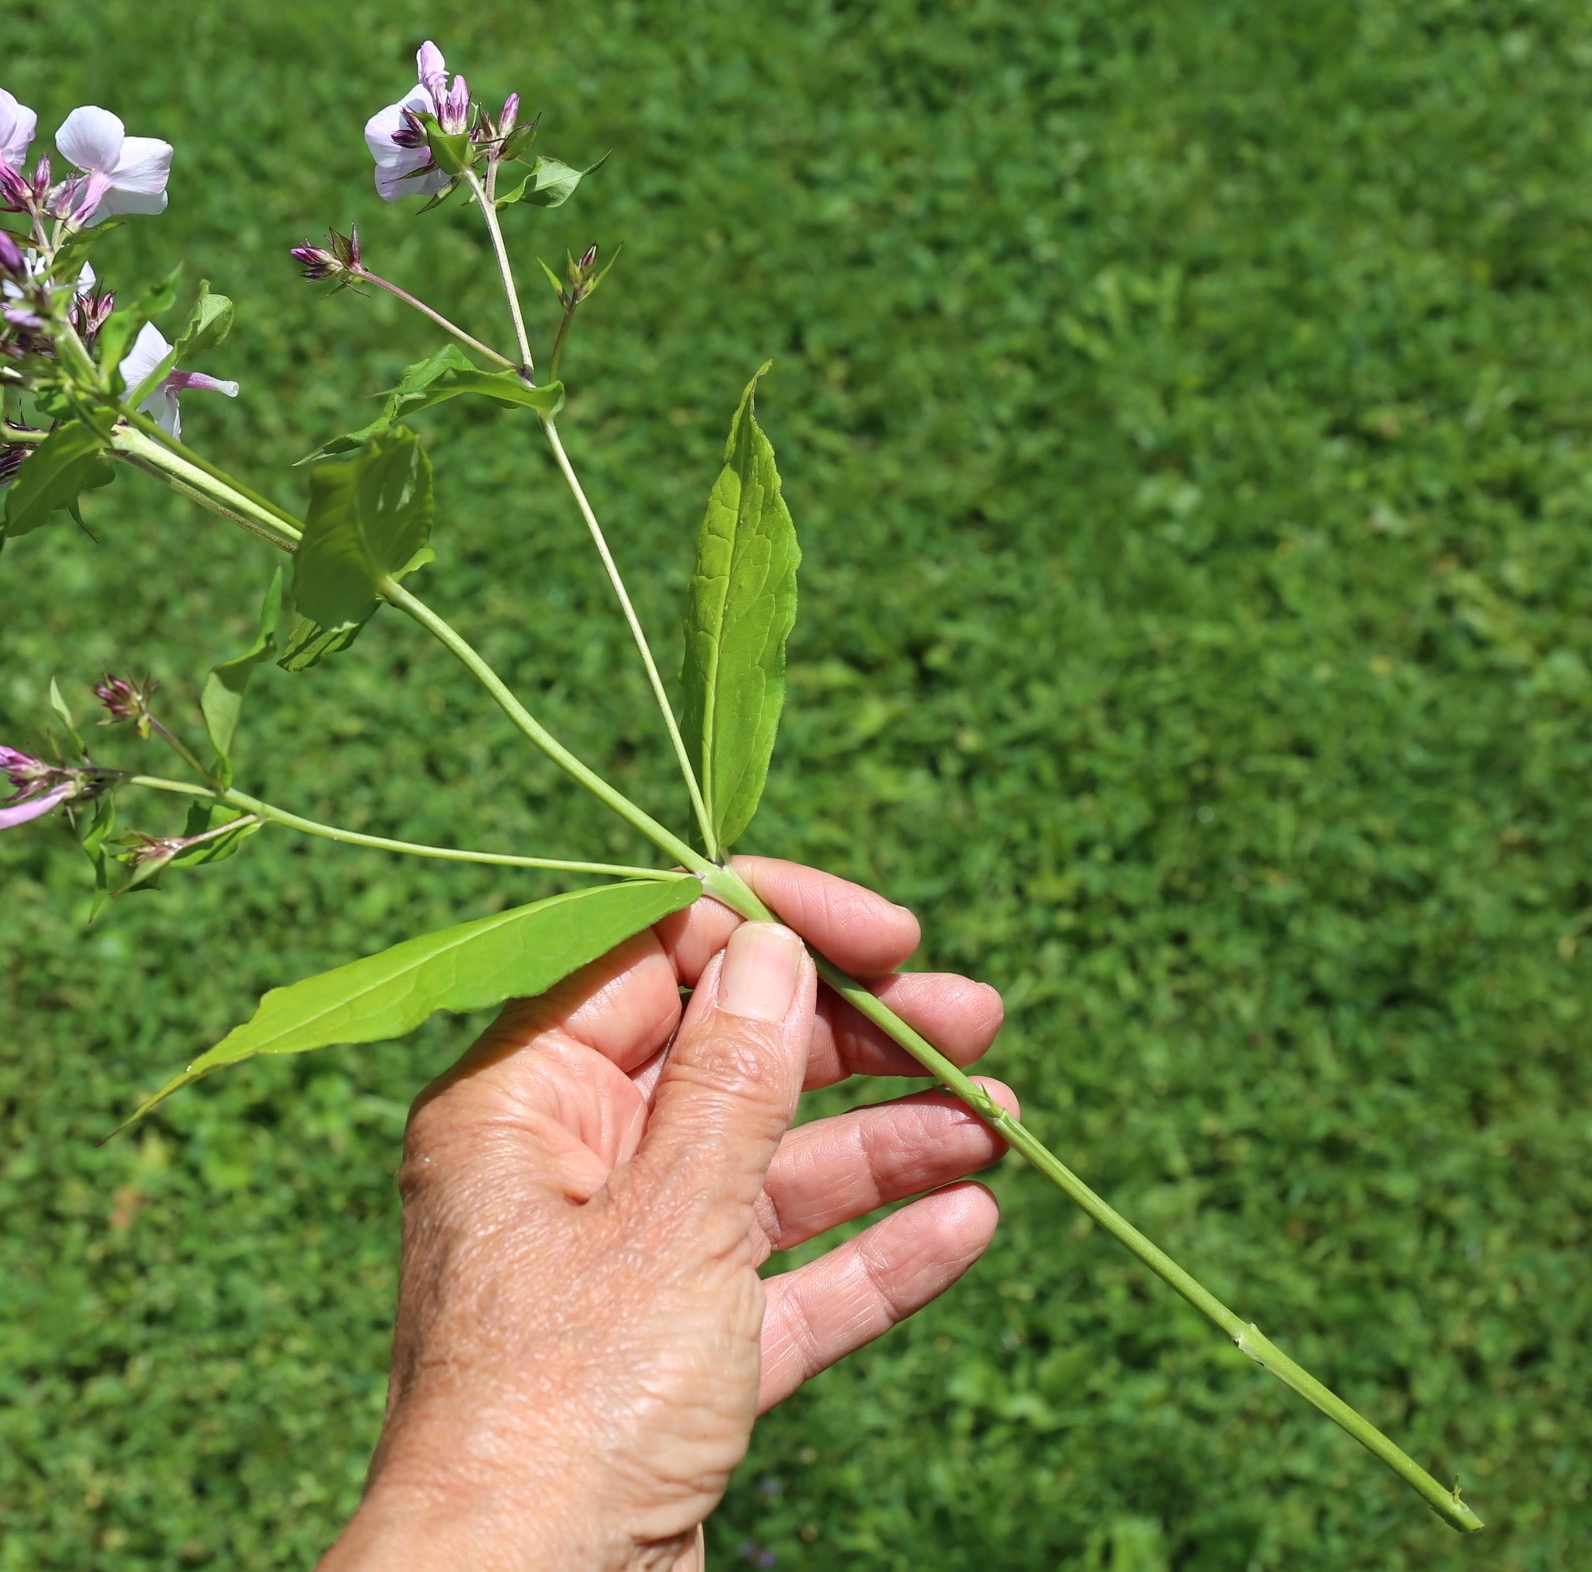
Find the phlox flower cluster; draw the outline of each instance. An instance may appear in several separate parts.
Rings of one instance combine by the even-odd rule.
[[[70,334],[89,357],[115,305],[115,294],[99,287],[94,269],[86,262],[64,281],[56,261],[64,244],[112,216],[157,214],[165,210],[173,147],[162,139],[128,135],[120,117],[92,104],[71,110],[54,135],[58,160],[76,172],[54,180],[50,156],[41,154],[30,175],[26,168],[39,121],[36,112],[0,87],[0,212],[22,214],[28,222],[25,234],[0,229],[0,388],[28,389],[30,359],[56,360],[59,335]],[[174,438],[180,434],[179,394],[194,388],[236,396],[238,383],[172,367],[143,396],[138,408]],[[170,354],[171,346],[153,323],[145,323],[118,367],[126,392],[138,390]],[[36,437],[36,429],[9,413],[0,433],[0,488],[14,480],[32,449],[32,442],[3,442],[6,429],[18,437]]]

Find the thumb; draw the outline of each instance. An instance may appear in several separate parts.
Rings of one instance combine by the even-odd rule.
[[[739,926],[699,982],[657,1084],[647,1130],[633,1161],[671,1187],[681,1186],[699,1201],[754,1204],[776,1149],[791,1122],[803,1082],[812,1038],[816,993],[816,971],[798,936],[780,924],[757,922]]]

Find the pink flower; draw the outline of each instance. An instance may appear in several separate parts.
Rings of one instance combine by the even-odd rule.
[[[140,407],[141,412],[151,415],[160,426],[175,438],[180,436],[179,394],[189,389],[215,391],[230,397],[238,396],[239,384],[235,381],[217,379],[202,373],[174,370],[168,373],[154,391],[146,397]],[[145,323],[130,350],[118,366],[126,391],[132,393],[171,351],[171,347],[153,323]]]
[[[6,775],[18,791],[0,806],[0,830],[8,829],[44,815],[80,794],[81,789],[76,773],[52,766],[12,748],[0,745],[0,774]]]
[[[418,84],[402,100],[379,111],[366,122],[365,139],[376,164],[375,183],[379,196],[390,202],[409,194],[434,195],[445,188],[453,178],[434,164],[419,114],[434,114],[443,133],[456,134],[469,129],[470,101],[466,80],[461,74],[448,83],[443,55],[429,39],[417,53]]]
[[[123,122],[114,114],[93,105],[74,109],[56,133],[56,145],[64,157],[84,174],[57,187],[53,197],[56,212],[78,226],[87,226],[115,214],[159,214],[167,205],[166,189],[173,152],[171,144],[155,138],[126,136]]]

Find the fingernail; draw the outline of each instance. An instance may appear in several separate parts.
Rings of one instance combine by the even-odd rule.
[[[783,1021],[791,1006],[800,972],[802,943],[791,930],[774,923],[748,922],[736,930],[727,943],[718,992],[718,1007],[729,1014],[765,1021]]]

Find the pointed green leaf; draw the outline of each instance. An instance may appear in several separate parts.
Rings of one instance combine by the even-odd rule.
[[[397,386],[387,393],[382,414],[365,426],[329,440],[297,463],[306,464],[356,451],[374,437],[419,411],[462,394],[481,395],[501,403],[529,407],[545,415],[556,415],[563,405],[563,387],[558,382],[529,387],[516,372],[505,370],[493,372],[479,371],[457,345],[446,345],[431,356],[406,368]]]
[[[521,201],[547,208],[559,207],[572,196],[583,179],[601,167],[609,155],[605,154],[592,165],[580,170],[553,158],[538,157],[532,161],[525,175],[497,196],[494,205],[499,208]]]
[[[74,718],[61,693],[56,679],[52,677],[49,686],[49,703],[53,713],[62,724],[68,738],[80,760],[87,757],[87,752]]]
[[[21,536],[47,523],[52,514],[71,508],[82,491],[111,478],[109,467],[101,456],[104,440],[87,425],[75,420],[58,425],[25,459],[5,494],[5,539]]]
[[[187,360],[221,343],[230,331],[234,316],[233,302],[226,296],[211,292],[208,281],[201,281],[199,295],[182,332],[174,343],[174,355],[178,361]]]
[[[284,584],[282,567],[278,564],[262,605],[255,639],[242,653],[213,667],[206,679],[201,696],[201,707],[209,740],[215,752],[214,774],[226,785],[232,784],[232,770],[229,756],[244,696],[255,667],[276,653],[276,631],[283,610]]]
[[[697,565],[688,589],[682,678],[685,690],[684,733],[718,844],[709,855],[722,855],[751,822],[763,790],[777,732],[785,688],[785,645],[796,615],[796,573],[801,555],[769,442],[755,421],[754,392],[771,361],[749,382],[731,427],[723,468],[713,488],[699,541]]]
[[[431,466],[415,434],[403,428],[374,439],[356,459],[320,466],[311,474],[311,496],[305,531],[294,557],[293,598],[300,613],[326,630],[350,629],[369,619],[379,601],[378,583],[387,576],[401,577],[425,561],[432,516]]]
[[[281,669],[295,673],[311,668],[330,656],[342,652],[354,643],[369,617],[354,623],[327,628],[307,618],[299,617],[289,635],[283,654],[277,663]]]
[[[291,1055],[330,1045],[372,1042],[403,1035],[437,1011],[465,1012],[490,1007],[512,997],[537,995],[634,934],[688,905],[702,890],[695,879],[635,882],[583,889],[411,939],[385,951],[266,994],[251,1021],[235,1029],[147,1100],[126,1123],[136,1121],[177,1089],[214,1070],[263,1053]]]

